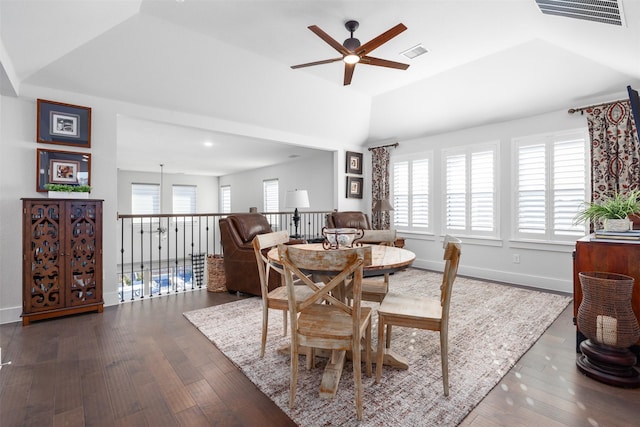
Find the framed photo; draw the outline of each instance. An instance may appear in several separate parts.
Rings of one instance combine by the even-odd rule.
[[[347,183],[346,198],[356,198],[361,199],[363,196],[363,178],[359,177],[353,177],[347,176]]]
[[[80,146],[90,148],[91,136],[91,108],[38,99],[37,102],[37,141],[41,143],[45,143]]]
[[[36,191],[41,192],[46,192],[45,184],[52,183],[78,185],[90,185],[91,157],[91,153],[83,153],[41,149],[37,149]]]
[[[363,154],[361,153],[346,151],[346,173],[362,174],[363,170],[362,166]]]
[[[50,176],[48,181],[52,183],[69,184],[78,184],[78,172],[81,164],[77,161],[64,161],[53,159],[51,159],[49,168]]]

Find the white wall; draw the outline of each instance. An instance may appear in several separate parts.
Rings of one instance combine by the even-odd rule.
[[[572,253],[574,244],[538,244],[511,239],[513,194],[511,160],[511,140],[516,137],[574,129],[587,129],[586,117],[577,114],[571,115],[562,110],[528,118],[468,129],[440,135],[401,141],[398,147],[391,150],[391,157],[429,151],[434,153],[433,176],[433,202],[435,206],[432,219],[436,226],[434,234],[402,234],[406,239],[406,247],[416,253],[415,266],[439,270],[443,269],[442,254],[442,206],[444,199],[442,189],[442,149],[447,148],[496,141],[500,142],[499,163],[499,220],[500,236],[499,240],[463,238],[463,248],[459,274],[565,292],[572,292]],[[513,254],[520,255],[520,264],[513,263]],[[622,95],[609,99],[624,99]]]
[[[288,190],[308,190],[310,207],[301,211],[307,210],[311,211],[332,210],[338,206],[334,204],[335,181],[334,160],[335,153],[331,151],[320,152],[312,158],[289,162],[281,165],[266,167],[242,173],[233,174],[220,177],[219,186],[231,185],[231,212],[248,212],[250,207],[257,207],[259,212],[264,211],[263,200],[263,180],[278,179],[280,197],[279,202],[281,211],[289,211],[293,209],[285,209],[285,195]]]

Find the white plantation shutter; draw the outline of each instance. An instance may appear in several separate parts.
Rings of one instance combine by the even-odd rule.
[[[466,230],[466,158],[464,154],[459,155],[446,156],[445,172],[446,171],[446,222],[445,228],[451,230]]]
[[[264,212],[279,212],[279,184],[277,179],[263,181],[263,196]],[[270,215],[266,214],[267,218],[273,231],[276,231],[280,229],[280,220],[279,215]]]
[[[276,179],[274,180],[267,180],[263,181],[263,196],[264,212],[279,212],[279,189],[278,180]]]
[[[132,214],[160,214],[160,185],[156,184],[137,184],[133,183],[131,187],[132,206],[131,210]]]
[[[470,235],[497,236],[497,206],[496,183],[497,143],[474,146],[470,146],[444,151],[445,195],[445,201],[444,214],[445,222],[444,226],[445,232]]]
[[[231,186],[227,185],[220,187],[220,203],[221,213],[231,213]]]
[[[516,153],[515,172],[516,178],[517,210],[515,237],[551,241],[573,240],[584,234],[584,226],[573,224],[573,220],[581,203],[585,200],[587,189],[587,181],[588,177],[586,163],[587,152],[586,145],[586,135],[582,130],[567,133],[536,136],[515,140]]]
[[[586,151],[584,138],[554,142],[553,171],[553,229],[554,235],[577,236],[584,234],[584,226],[573,224],[577,209],[585,199],[586,187],[586,167],[585,163]]]
[[[429,153],[412,155],[418,159],[406,160],[401,158],[392,162],[392,180],[393,226],[401,230],[413,230],[428,231],[431,227],[429,214],[430,202],[430,166],[433,156]]]
[[[518,151],[518,189],[517,194],[518,206],[517,213],[518,233],[533,233],[540,234],[545,232],[546,226],[546,149],[545,144],[534,144],[520,147]]]
[[[420,159],[412,162],[412,202],[411,215],[413,227],[429,227],[429,167],[430,159]]]
[[[492,232],[494,229],[495,191],[494,168],[494,151],[471,153],[471,230],[478,231]]]
[[[180,185],[172,185],[173,212],[175,214],[189,214],[196,213],[196,186]]]

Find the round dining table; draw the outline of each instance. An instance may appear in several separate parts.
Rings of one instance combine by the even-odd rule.
[[[415,259],[415,254],[407,249],[391,246],[372,244],[363,244],[371,247],[371,257],[365,256],[364,276],[380,275],[401,270],[411,265]],[[324,371],[323,378],[320,387],[320,397],[331,398],[335,396],[347,353],[343,351],[334,351],[330,356]],[[408,369],[408,364],[403,358],[391,353],[386,353],[382,363],[402,369]],[[294,245],[299,248],[311,250],[324,250],[322,243],[309,243]],[[267,254],[268,259],[275,264],[280,264],[278,248],[274,247]],[[280,349],[281,353],[289,353],[289,347]],[[325,250],[341,250],[341,248]],[[375,359],[375,348],[374,350],[374,361]]]
[[[379,275],[387,273],[392,273],[411,265],[415,259],[415,254],[407,249],[391,246],[371,244],[364,244],[363,246],[371,246],[371,261],[364,264],[364,276]],[[324,249],[322,243],[309,243],[307,244],[299,244],[295,247],[311,250],[320,250]],[[277,264],[280,262],[278,248],[274,247],[268,252],[267,257],[273,262]],[[344,248],[337,249],[326,249],[329,250],[340,250]]]

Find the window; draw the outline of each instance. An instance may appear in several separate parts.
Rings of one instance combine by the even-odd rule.
[[[496,170],[498,149],[497,143],[476,145],[443,151],[444,188],[445,192],[444,219],[444,233],[497,237],[497,194],[496,190],[497,174]]]
[[[156,184],[137,184],[133,183],[131,188],[132,206],[131,210],[132,214],[160,214],[160,185]]]
[[[515,193],[515,238],[550,241],[573,241],[585,233],[584,226],[572,224],[580,204],[587,198],[587,139],[584,131],[577,130],[569,132],[528,137],[514,140],[514,182],[516,186]]]
[[[279,184],[277,179],[263,180],[263,199],[264,211],[265,213],[272,212],[279,212]],[[279,230],[279,215],[272,215],[266,214],[273,231]]]
[[[220,186],[220,213],[231,213],[231,189],[230,185]]]
[[[430,219],[431,169],[432,155],[428,153],[415,155],[410,159],[402,157],[393,160],[391,168],[392,182],[393,224],[396,229],[411,231],[427,231],[431,229]]]
[[[196,213],[196,186],[180,185],[172,185],[172,198],[173,214],[189,214]]]

